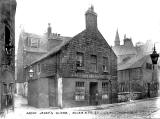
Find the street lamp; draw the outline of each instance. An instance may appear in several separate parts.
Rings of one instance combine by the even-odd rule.
[[[154,79],[154,65],[157,64],[158,59],[159,55],[160,54],[157,54],[155,46],[155,43],[154,45],[154,49],[152,54],[150,54],[150,55],[152,62],[153,66],[152,77],[152,82]],[[148,97],[150,97],[150,83],[146,83],[148,84]]]
[[[29,73],[29,77],[32,78],[33,76],[33,72],[34,74],[33,69],[30,68]]]
[[[154,46],[154,50],[152,54],[150,54],[151,60],[152,60],[153,68],[154,70],[154,64],[157,64],[158,59],[159,55],[159,53],[158,55],[155,48],[155,44]]]

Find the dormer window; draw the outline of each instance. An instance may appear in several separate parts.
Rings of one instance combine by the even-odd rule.
[[[26,46],[28,46],[34,48],[38,48],[40,44],[40,40],[36,38],[27,37],[26,40]]]

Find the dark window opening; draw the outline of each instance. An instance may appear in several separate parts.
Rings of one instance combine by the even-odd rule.
[[[92,72],[96,72],[97,70],[97,56],[95,55],[91,55],[91,70]]]
[[[146,63],[146,69],[152,69],[152,64],[148,63]]]

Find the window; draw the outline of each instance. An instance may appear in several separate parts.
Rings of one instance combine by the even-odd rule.
[[[108,72],[109,67],[108,58],[109,57],[103,57],[103,65],[102,69],[103,67],[103,72]]]
[[[92,72],[96,72],[97,70],[97,56],[95,55],[91,55],[91,70]]]
[[[76,87],[84,87],[84,82],[76,82]]]
[[[7,84],[3,84],[3,90],[4,88],[3,94],[7,94]]]
[[[26,46],[30,47],[37,48],[40,46],[40,40],[36,38],[27,37],[26,40]]]
[[[104,91],[108,91],[108,82],[102,82],[102,90]]]
[[[13,47],[11,43],[10,34],[10,30],[5,24],[5,50],[7,54],[10,54],[11,52],[11,48]]]
[[[10,83],[9,86],[9,92],[12,93],[13,91],[13,83]]]
[[[31,42],[31,47],[38,48],[39,46],[39,39],[33,39],[32,37]]]
[[[77,60],[76,65],[77,67],[81,67],[84,66],[84,54],[79,52],[77,52]]]
[[[146,63],[146,69],[152,69],[152,64],[148,63]]]
[[[76,82],[75,85],[75,100],[77,101],[81,101],[85,100],[85,91],[84,82]]]

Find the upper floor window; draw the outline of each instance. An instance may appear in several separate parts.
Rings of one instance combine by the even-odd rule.
[[[29,46],[34,48],[38,48],[40,44],[40,40],[38,39],[27,37],[26,40],[26,46]]]
[[[108,57],[103,57],[103,72],[108,72],[109,66]]]
[[[148,63],[146,63],[146,69],[152,69],[152,64]]]
[[[77,58],[76,65],[77,67],[81,67],[84,66],[84,54],[80,52],[77,52]]]
[[[92,72],[96,72],[97,70],[97,56],[95,55],[91,55],[91,70]]]

